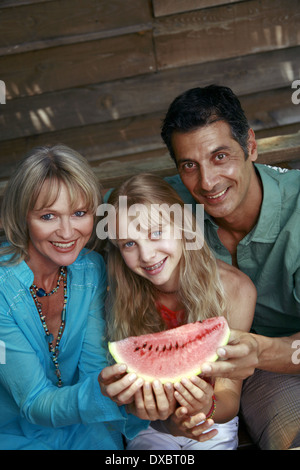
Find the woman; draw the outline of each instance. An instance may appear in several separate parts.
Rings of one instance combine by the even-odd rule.
[[[165,181],[153,175],[145,174],[133,177],[112,193],[108,201],[116,214],[116,224],[110,231],[109,269],[110,301],[108,320],[110,340],[118,340],[130,336],[152,333],[218,315],[226,316],[229,326],[236,329],[249,330],[252,322],[257,292],[248,277],[234,268],[214,258],[198,230],[194,230],[191,216],[177,194]],[[241,381],[218,379],[215,384],[206,382],[199,377],[192,377],[174,385],[174,396],[184,412],[191,416],[190,423],[185,416],[186,425],[191,429],[185,433],[185,438],[172,436],[180,433],[175,427],[179,423],[177,411],[174,419],[152,425],[129,443],[128,449],[235,449],[237,445],[237,413],[239,408]],[[192,417],[197,413],[202,413],[202,420],[209,419],[197,427]],[[216,424],[215,429],[206,433],[212,418]],[[136,401],[142,403],[140,389],[136,394]],[[192,235],[198,240],[190,245]]]
[[[0,365],[0,449],[123,449],[122,433],[129,438],[148,425],[131,415],[101,394],[98,378],[100,372],[107,364],[107,354],[103,336],[105,328],[102,314],[107,285],[104,261],[99,254],[84,247],[95,247],[95,219],[96,209],[101,200],[97,181],[86,160],[74,151],[63,145],[33,149],[19,165],[9,183],[3,200],[2,221],[8,243],[1,247],[0,286],[0,338],[5,346],[6,363]],[[134,392],[142,385],[134,380],[126,385]]]

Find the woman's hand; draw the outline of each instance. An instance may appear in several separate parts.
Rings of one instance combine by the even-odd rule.
[[[139,378],[134,374],[126,373],[127,367],[124,365],[115,364],[115,365],[104,368],[99,375],[98,379],[102,394],[110,398],[120,406],[127,405],[127,410],[142,419],[149,420],[165,420],[175,411],[176,403],[174,396],[174,390],[172,384],[166,384],[164,388],[160,381],[156,381],[152,384],[144,382],[143,378]]]
[[[142,378],[138,378],[135,374],[130,373],[126,373],[127,367],[125,364],[114,364],[113,366],[109,366],[103,369],[99,375],[98,379],[102,394],[110,398],[118,404],[119,406],[131,403],[134,399],[135,394],[142,386],[144,382]]]
[[[178,383],[174,383],[175,390],[174,394],[177,401],[183,408],[183,412],[189,415],[193,415],[197,413],[202,412],[206,415],[211,408],[212,403],[213,389],[212,385],[207,382],[199,377],[200,376],[196,376],[189,379],[184,378]]]
[[[136,392],[134,402],[127,406],[128,411],[142,419],[154,421],[157,420],[166,420],[175,411],[176,403],[174,395],[174,390],[172,384],[166,384],[164,387],[159,380],[156,380],[152,383],[145,382],[143,386]]]

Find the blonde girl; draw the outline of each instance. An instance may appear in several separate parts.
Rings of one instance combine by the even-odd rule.
[[[216,259],[201,236],[195,220],[187,227],[183,221],[191,218],[177,217],[174,211],[163,208],[176,208],[186,217],[187,208],[174,190],[162,178],[149,174],[141,174],[131,178],[111,194],[108,202],[114,209],[116,218],[115,233],[111,232],[108,266],[110,291],[107,320],[109,340],[117,340],[130,336],[155,332],[214,316],[222,315],[226,317],[231,328],[249,331],[252,321],[257,293],[249,278],[236,269]],[[181,407],[168,420],[153,424],[128,444],[129,449],[235,449],[237,445],[237,417],[242,382],[218,378],[214,384],[196,377],[174,384],[174,396]],[[191,418],[198,413],[207,420],[200,426],[195,426],[196,422]],[[190,249],[191,234],[198,237],[198,248]],[[182,433],[179,418],[185,413],[185,426],[191,428]],[[212,414],[215,422],[214,430],[204,433],[212,423]],[[129,216],[131,207],[140,209],[134,216]],[[136,400],[141,407],[141,389],[136,395]],[[143,392],[148,393],[149,385],[144,383]],[[120,202],[126,196],[126,209]],[[173,387],[168,383],[168,391]]]

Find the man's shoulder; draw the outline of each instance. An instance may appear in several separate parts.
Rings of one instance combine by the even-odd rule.
[[[290,169],[274,166],[262,164],[255,164],[255,166],[258,170],[261,175],[265,175],[272,178],[277,181],[281,184],[287,184],[292,181],[299,182],[300,180],[300,170],[294,169]]]
[[[281,202],[284,208],[286,204],[290,207],[294,205],[298,207],[300,199],[300,171],[298,170],[287,169],[278,167],[274,167],[267,165],[257,164],[256,167],[259,172],[262,182],[265,196],[276,194],[279,190]]]

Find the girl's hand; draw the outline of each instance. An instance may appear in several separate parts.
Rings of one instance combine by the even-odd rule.
[[[204,412],[205,416],[209,411],[212,405],[213,387],[208,383],[204,380],[197,376],[189,378],[191,379],[184,378],[178,383],[174,383],[175,390],[174,394],[177,401],[184,409],[188,415],[193,415],[199,412]]]
[[[219,433],[217,429],[210,429],[215,422],[211,419],[206,420],[206,415],[202,412],[198,413],[193,416],[188,416],[186,412],[182,408],[178,408],[175,412],[168,420],[166,424],[169,432],[175,436],[183,436],[192,439],[196,440],[199,442],[204,442],[212,438]]]
[[[154,421],[157,420],[166,420],[175,411],[176,403],[174,396],[174,392],[172,384],[167,384],[163,386],[160,381],[156,380],[152,383],[146,382],[136,393],[134,403],[132,403],[127,407],[129,412],[130,412],[142,419]]]
[[[141,388],[144,382],[142,378],[138,378],[135,374],[130,373],[126,373],[127,367],[126,365],[114,364],[113,366],[109,366],[103,369],[99,375],[98,379],[102,394],[110,398],[119,405],[124,405],[130,403],[134,400],[134,396],[137,391]]]

